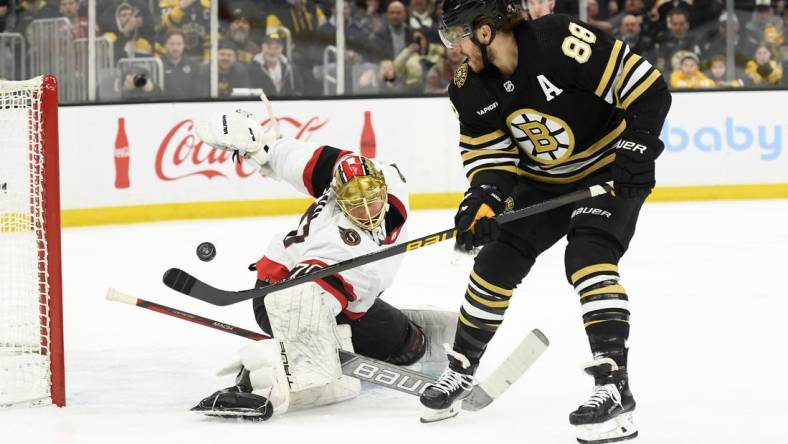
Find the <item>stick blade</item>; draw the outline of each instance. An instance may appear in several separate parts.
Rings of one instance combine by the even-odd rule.
[[[187,272],[177,268],[171,268],[164,273],[163,280],[164,285],[178,292],[208,303],[219,306],[226,306],[238,302],[237,298],[233,297],[236,292],[231,292],[220,290],[205,283],[196,278]]]
[[[519,378],[541,355],[546,349],[549,344],[547,337],[538,329],[533,329],[507,358],[486,379],[476,386],[470,395],[463,401],[462,410],[475,411],[481,410],[491,403],[516,382]]]

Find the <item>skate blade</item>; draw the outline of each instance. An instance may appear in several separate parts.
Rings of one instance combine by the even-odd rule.
[[[453,405],[448,408],[444,409],[436,409],[424,408],[424,409],[420,418],[420,423],[430,423],[439,421],[451,418],[456,416],[459,414],[462,401],[456,401]]]
[[[592,424],[576,425],[577,441],[582,444],[601,444],[610,443],[632,439],[638,436],[638,431],[633,420],[633,412],[630,411],[619,415],[603,423]]]
[[[269,418],[262,414],[258,411],[250,409],[249,410],[241,409],[226,410],[208,409],[202,409],[194,406],[190,411],[211,417],[216,417],[230,419],[240,419],[250,421],[264,421]]]

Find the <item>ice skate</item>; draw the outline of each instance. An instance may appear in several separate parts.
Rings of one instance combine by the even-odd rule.
[[[253,394],[249,380],[249,372],[243,368],[236,379],[236,385],[215,392],[202,400],[190,410],[210,416],[237,418],[254,421],[265,421],[273,415],[273,407],[267,398]]]
[[[619,369],[614,361],[608,357],[594,361],[585,367],[585,371],[596,379],[594,390],[589,399],[569,416],[570,423],[576,427],[577,438],[578,442],[598,444],[616,442],[634,438],[639,434],[633,422],[633,415],[636,404],[629,388],[626,369]]]
[[[425,408],[420,419],[422,423],[428,423],[450,418],[456,416],[460,411],[463,399],[469,396],[476,382],[473,376],[476,366],[471,365],[465,356],[447,348],[449,365],[440,376],[435,384],[428,385],[421,395],[420,399]]]

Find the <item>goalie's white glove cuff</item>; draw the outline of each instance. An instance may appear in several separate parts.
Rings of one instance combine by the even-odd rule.
[[[199,123],[196,128],[197,136],[206,143],[218,149],[226,151],[237,152],[245,159],[250,161],[258,170],[268,163],[267,151],[277,140],[275,130],[264,131],[259,122],[252,114],[241,109],[231,113],[215,113],[209,118]]]

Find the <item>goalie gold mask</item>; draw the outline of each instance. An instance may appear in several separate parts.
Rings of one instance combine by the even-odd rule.
[[[336,195],[337,202],[344,214],[357,226],[366,230],[371,230],[380,226],[384,220],[387,208],[387,188],[384,175],[369,159],[356,155],[351,155],[341,160],[336,167],[332,184],[332,189]]]

